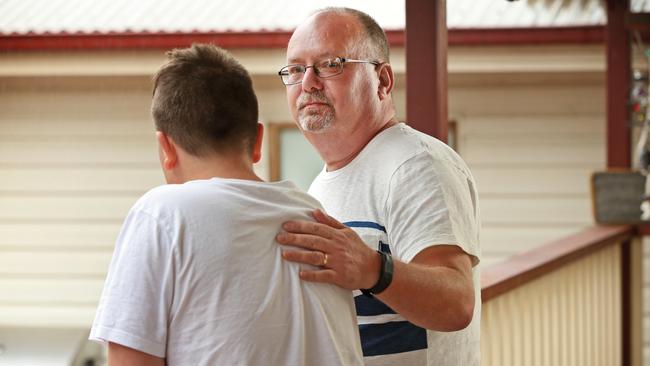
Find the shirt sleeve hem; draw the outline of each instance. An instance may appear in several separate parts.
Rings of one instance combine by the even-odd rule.
[[[96,326],[98,325],[92,327],[89,337],[89,340],[105,343],[110,342],[119,344],[161,358],[165,358],[165,345],[159,344],[124,331],[103,326]]]
[[[470,256],[472,261],[472,266],[474,267],[478,265],[480,261],[479,255],[471,250],[467,246],[463,246],[462,244],[458,243],[454,236],[447,237],[439,237],[433,240],[428,240],[405,251],[403,256],[400,259],[406,263],[410,263],[414,257],[422,251],[430,247],[441,245],[452,245],[457,246]]]

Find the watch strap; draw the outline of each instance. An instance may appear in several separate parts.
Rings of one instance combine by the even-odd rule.
[[[377,252],[380,254],[381,262],[379,278],[374,286],[368,289],[360,289],[364,295],[372,297],[382,292],[391,284],[393,276],[393,263],[392,256],[389,254],[378,250]]]

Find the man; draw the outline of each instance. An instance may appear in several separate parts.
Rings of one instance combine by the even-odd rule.
[[[300,276],[304,281],[336,284],[343,288],[355,290],[355,300],[365,362],[369,365],[478,365],[480,361],[479,336],[480,319],[479,262],[479,214],[473,178],[464,162],[446,145],[397,121],[391,95],[394,83],[385,35],[376,22],[365,13],[345,8],[328,8],[313,15],[296,29],[288,43],[287,66],[279,72],[286,87],[289,109],[303,134],[317,150],[327,165],[311,185],[309,192],[320,200],[329,216],[320,211],[313,213],[318,223],[295,220],[286,223],[277,238],[280,243],[309,249],[313,252],[286,251],[282,254],[286,260],[320,266],[320,270],[302,270]]]
[[[249,74],[229,53],[213,46],[195,45],[190,48],[170,51],[168,60],[155,75],[152,111],[157,131],[161,165],[168,184],[149,190],[131,209],[119,236],[90,338],[109,342],[108,365],[359,365],[362,359],[351,293],[334,285],[302,283],[298,276],[300,265],[282,261],[280,248],[273,240],[284,220],[309,218],[308,213],[321,205],[290,182],[265,183],[255,175],[252,164],[259,160],[262,140],[262,125],[258,124],[258,106]]]

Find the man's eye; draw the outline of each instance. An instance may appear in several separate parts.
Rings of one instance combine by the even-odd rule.
[[[338,68],[339,64],[337,61],[333,60],[327,60],[329,61],[325,61],[322,66],[324,68],[334,69]]]
[[[305,67],[301,65],[292,65],[294,66],[289,66],[287,69],[287,73],[290,75],[304,73],[305,69]]]

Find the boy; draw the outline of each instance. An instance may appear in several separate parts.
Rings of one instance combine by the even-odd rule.
[[[281,250],[274,239],[283,221],[308,217],[308,213],[320,207],[319,203],[289,182],[266,183],[254,174],[252,164],[260,160],[263,129],[258,122],[258,108],[250,77],[244,68],[226,51],[210,45],[194,45],[190,48],[169,52],[167,61],[155,75],[152,107],[161,164],[167,183],[148,192],[134,205],[125,221],[117,242],[90,339],[109,342],[108,365],[324,365],[349,365],[362,363],[361,353],[351,293],[330,285],[303,283],[299,278],[300,266],[281,260]]]

